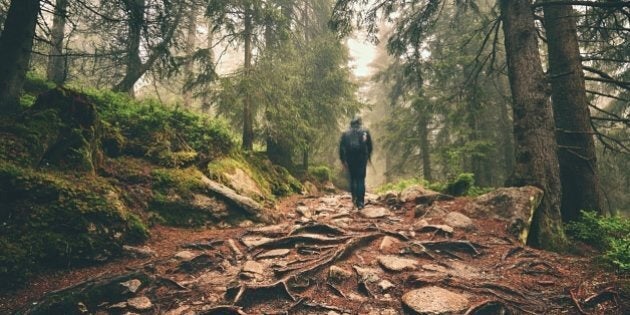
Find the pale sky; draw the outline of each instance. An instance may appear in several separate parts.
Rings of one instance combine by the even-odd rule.
[[[349,64],[353,71],[354,75],[360,78],[368,76],[373,74],[374,69],[369,66],[375,58],[376,52],[376,48],[370,43],[364,40],[362,36],[353,36],[347,40],[347,46],[348,46],[351,59],[349,62]]]

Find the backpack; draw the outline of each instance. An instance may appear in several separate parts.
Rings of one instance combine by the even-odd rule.
[[[351,129],[348,134],[348,138],[347,147],[349,153],[354,154],[367,154],[367,131],[360,129]]]

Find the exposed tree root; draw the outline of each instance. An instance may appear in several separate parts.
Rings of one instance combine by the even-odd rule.
[[[216,306],[200,314],[205,315],[246,315],[248,314],[244,312],[243,313],[242,308],[234,306]]]
[[[266,285],[255,285],[241,284],[238,291],[235,296],[233,304],[236,305],[246,304],[257,299],[266,299],[271,297],[275,299],[278,298],[287,298],[292,301],[296,300],[289,290],[285,279]]]
[[[306,244],[337,244],[347,240],[353,236],[327,237],[316,234],[300,234],[298,235],[292,235],[280,238],[270,240],[261,244],[256,245],[252,247],[252,249],[261,248],[290,248],[294,247],[297,243]]]
[[[277,298],[279,292],[290,299],[296,301],[287,284],[292,279],[306,279],[311,275],[343,258],[358,246],[383,235],[379,233],[374,233],[354,237],[349,240],[330,255],[302,266],[298,268],[291,267],[291,269],[284,272],[288,274],[278,281],[269,284],[257,285],[253,285],[242,283],[231,291],[238,289],[234,297],[233,304],[238,305],[244,303],[243,301],[249,301],[258,298],[272,297]],[[234,292],[227,292],[228,296]],[[269,294],[274,291],[276,294]]]
[[[160,276],[157,277],[157,282],[160,283],[172,286],[180,290],[182,290],[189,291],[190,289],[174,280],[171,279],[166,277]]]
[[[341,297],[346,298],[348,297],[343,293],[344,292],[333,284],[329,282],[325,283],[327,284],[328,288],[330,288],[332,292]]]
[[[604,290],[585,299],[583,303],[585,307],[593,307],[599,304],[609,301],[613,301],[617,302],[620,294],[611,287],[604,289]]]
[[[415,255],[420,256],[426,256],[432,259],[432,260],[436,260],[436,257],[435,257],[433,252],[429,250],[423,245],[419,242],[413,241],[409,243],[408,247],[405,248],[405,250]]]
[[[348,313],[348,311],[337,307],[319,303],[317,303],[309,301],[306,301],[300,304],[312,308],[323,310],[331,311],[335,311],[341,313]]]
[[[499,314],[510,315],[514,313],[506,304],[500,301],[494,300],[485,300],[469,308],[464,315],[476,315],[495,314]]]
[[[422,233],[433,232],[434,234],[435,235],[440,234],[446,236],[451,236],[453,235],[453,231],[448,229],[446,226],[440,225],[425,225],[418,229],[416,229],[417,232]]]
[[[227,243],[228,245],[228,246],[233,253],[236,258],[239,259],[244,256],[243,254],[236,244],[236,243],[233,239],[229,239]]]
[[[337,227],[328,224],[317,222],[313,222],[304,226],[296,228],[287,235],[293,235],[305,233],[311,233],[327,235],[334,235],[338,236],[347,234],[347,232]]]
[[[207,240],[209,241],[198,242],[188,243],[181,246],[181,247],[186,249],[207,250],[205,249],[212,250],[217,248],[215,247],[221,245],[225,242],[222,240]]]
[[[573,290],[569,290],[570,296],[573,302],[577,309],[578,309],[579,313],[584,315],[587,314],[583,309],[576,295]]]
[[[432,250],[437,250],[446,251],[450,250],[457,251],[462,251],[468,253],[473,257],[478,256],[482,254],[476,247],[484,247],[479,244],[474,244],[469,241],[463,241],[430,241],[418,242],[423,246]]]
[[[501,260],[504,261],[511,256],[516,254],[524,249],[522,246],[519,246],[512,248],[505,253],[502,257]]]

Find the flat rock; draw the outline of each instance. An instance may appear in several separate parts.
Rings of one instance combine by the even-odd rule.
[[[435,203],[431,205],[419,204],[414,209],[414,217],[433,218],[442,218],[448,213],[439,203]]]
[[[185,250],[187,251],[181,251],[177,253],[176,253],[174,257],[180,260],[190,260],[196,257],[197,256],[195,253]]]
[[[188,311],[191,307],[187,305],[182,305],[184,306],[180,306],[174,309],[172,309],[166,312],[165,315],[180,315],[184,314],[184,312]]]
[[[421,266],[422,269],[433,272],[442,273],[446,273],[449,271],[445,267],[433,264],[425,264]]]
[[[241,239],[242,243],[248,247],[252,247],[260,245],[272,240],[273,239],[265,237],[257,236],[246,236],[248,237],[244,237]]]
[[[131,293],[136,293],[142,284],[142,283],[140,280],[136,279],[131,279],[131,280],[120,283],[123,287],[124,287]]]
[[[428,232],[441,233],[451,235],[454,233],[454,228],[448,225],[431,225],[427,224],[415,230],[421,233]]]
[[[264,270],[264,266],[261,264],[255,261],[250,260],[245,262],[242,269],[242,272],[244,272],[256,274],[263,274]]]
[[[246,172],[240,168],[236,167],[238,168],[234,168],[232,172],[227,172],[223,174],[228,181],[230,186],[237,192],[253,198],[260,199],[264,197],[262,192],[255,180]]]
[[[382,291],[386,291],[396,286],[388,280],[383,280],[379,282],[378,285],[381,290]]]
[[[352,276],[351,272],[342,268],[332,265],[329,269],[329,279],[334,282],[336,283],[340,283],[348,279]]]
[[[140,258],[147,258],[156,257],[158,256],[156,251],[147,246],[137,247],[125,245],[123,245],[123,253],[128,256]]]
[[[381,242],[381,243],[379,247],[380,251],[387,251],[391,250],[394,245],[401,244],[399,243],[401,242],[394,238],[389,236],[385,236]]]
[[[257,256],[257,258],[261,259],[274,258],[287,256],[290,252],[290,250],[288,249],[275,249],[273,250],[267,251],[262,253]]]
[[[358,266],[353,266],[353,268],[358,275],[360,277],[362,281],[367,282],[374,283],[379,281],[380,279],[380,275],[379,277],[380,272],[378,269],[374,268],[365,268]]]
[[[312,214],[310,210],[307,206],[299,206],[296,208],[296,212],[302,216],[307,218],[311,218],[312,216]]]
[[[382,256],[376,257],[381,266],[387,270],[392,271],[397,271],[412,270],[416,269],[417,264],[416,260],[412,259],[404,258],[396,256],[386,255],[388,256]]]
[[[366,207],[360,211],[360,215],[367,218],[379,218],[386,217],[392,215],[392,214],[388,209],[381,207]]]
[[[330,207],[332,207],[336,206],[339,202],[338,198],[334,197],[323,197],[325,198],[320,198],[320,201],[326,205]]]
[[[419,202],[428,196],[437,196],[441,194],[426,188],[420,185],[413,185],[403,190],[400,194],[400,201],[404,203],[409,202]]]
[[[127,301],[127,305],[132,308],[139,311],[143,311],[148,310],[152,308],[152,303],[150,299],[144,296],[140,296],[142,297],[137,297],[128,299]]]
[[[467,308],[469,303],[467,296],[460,294],[435,286],[431,286],[409,291],[402,296],[402,300],[405,306],[419,314],[426,315],[455,314],[459,314]]]
[[[461,228],[467,230],[475,229],[474,228],[474,224],[472,220],[473,219],[471,219],[465,215],[458,212],[451,212],[446,215],[446,216],[444,220],[450,226],[457,228]]]
[[[372,309],[366,314],[369,315],[396,315],[400,314],[395,310],[391,308],[387,308],[385,309]]]

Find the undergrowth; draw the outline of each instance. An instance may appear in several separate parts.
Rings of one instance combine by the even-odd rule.
[[[384,184],[375,190],[379,193],[390,191],[400,192],[414,185],[420,185],[429,189],[451,195],[456,196],[470,196],[475,197],[489,192],[494,189],[490,187],[480,187],[474,185],[474,174],[470,173],[462,173],[450,182],[432,182],[419,178],[404,179],[391,183]]]
[[[591,245],[602,251],[602,259],[607,263],[624,273],[630,273],[630,219],[619,216],[603,217],[592,211],[583,211],[580,220],[567,224],[567,231],[569,235],[576,239]]]

